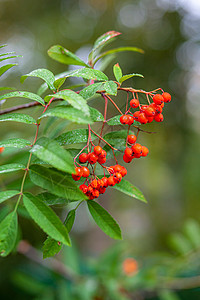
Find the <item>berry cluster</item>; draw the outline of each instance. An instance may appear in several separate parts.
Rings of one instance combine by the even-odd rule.
[[[129,163],[135,158],[145,157],[149,152],[148,148],[138,143],[138,135],[141,130],[139,127],[134,125],[134,121],[137,121],[142,124],[151,123],[154,119],[157,123],[163,121],[163,117],[162,112],[165,102],[171,102],[171,94],[164,92],[161,94],[153,92],[146,92],[142,90],[134,90],[131,88],[119,89],[126,91],[128,95],[130,91],[133,96],[129,103],[129,108],[128,105],[128,97],[127,98],[126,110],[124,115],[110,97],[102,92],[101,95],[105,100],[104,121],[102,126],[100,135],[96,134],[88,124],[88,140],[87,144],[74,159],[75,173],[71,175],[75,181],[79,181],[82,177],[86,179],[79,187],[86,196],[91,200],[99,197],[99,195],[105,193],[108,186],[113,186],[120,183],[123,177],[128,173],[124,166],[119,165],[115,155],[115,151],[123,152],[123,158],[124,162]],[[106,117],[107,111],[107,103],[108,99],[112,102],[121,114],[120,120],[121,124],[129,125],[127,132],[126,145],[124,152],[115,148],[102,138],[105,123],[107,123]],[[100,142],[107,144],[112,149],[114,158],[116,163],[114,166],[105,166],[107,153],[100,145],[99,147]],[[138,93],[145,94],[149,105],[140,104]],[[98,163],[102,168],[104,173],[104,177],[97,177],[95,171]],[[99,143],[95,146],[92,141],[91,136],[91,132],[99,138]],[[137,129],[137,134],[129,134],[129,130],[131,125]],[[139,111],[132,112],[131,109],[134,109],[139,107]],[[82,151],[87,148],[87,153]],[[149,99],[149,98],[152,98],[152,104]],[[79,162],[75,161],[78,157]],[[82,164],[86,164],[86,166],[82,166]]]
[[[162,111],[164,106],[164,103],[170,102],[171,100],[171,96],[168,92],[163,92],[161,96],[161,94],[156,94],[152,96],[151,94],[147,94],[147,99],[149,103],[149,105],[141,105],[138,98],[133,98],[130,102],[130,107],[125,114],[120,117],[120,120],[121,124],[131,125],[136,121],[137,121],[142,124],[150,123],[154,120],[157,122],[162,122],[164,118],[163,117]],[[139,108],[139,111],[135,111],[134,113],[131,113],[131,108],[136,109],[134,108]],[[151,104],[148,96],[152,97],[153,102]]]

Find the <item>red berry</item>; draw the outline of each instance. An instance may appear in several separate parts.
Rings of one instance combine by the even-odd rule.
[[[147,118],[149,117],[153,117],[155,114],[155,110],[152,106],[148,106],[145,111],[145,114]]]
[[[90,173],[89,169],[88,168],[84,166],[83,168],[82,166],[82,177],[87,178],[85,177],[89,177]]]
[[[162,108],[161,105],[157,105],[154,103],[153,103],[149,106],[152,107],[155,109],[155,113],[158,114],[162,112]]]
[[[1,153],[6,149],[4,147],[0,147],[0,153]]]
[[[133,157],[129,157],[124,154],[123,157],[124,162],[129,163],[131,162]]]
[[[114,176],[110,176],[108,179],[108,186],[114,186],[116,184],[114,178]]]
[[[104,150],[102,150],[101,155],[100,153],[99,158],[106,158],[107,154],[108,153]]]
[[[81,176],[78,176],[74,174],[72,174],[72,178],[76,181],[80,180],[81,178]]]
[[[98,157],[94,152],[90,152],[92,153],[89,153],[88,158],[88,162],[91,164],[95,164],[97,162],[98,158]]]
[[[129,119],[128,115],[122,115],[120,118],[121,125],[122,124],[128,124]]]
[[[99,157],[97,161],[98,161],[98,163],[102,165],[103,164],[106,162],[106,157],[102,158]]]
[[[132,149],[127,147],[124,152],[124,155],[128,157],[129,158],[131,158],[133,154],[133,153]]]
[[[82,168],[78,167],[75,168],[75,173],[72,174],[72,178],[76,181],[80,180],[81,177],[83,173],[82,170]]]
[[[148,106],[149,105],[142,105],[140,108],[140,112],[145,112]]]
[[[142,156],[147,156],[149,152],[148,148],[146,146],[142,146]]]
[[[117,184],[121,181],[122,177],[122,175],[118,172],[114,174],[114,179]]]
[[[105,187],[101,187],[99,190],[100,195],[101,194],[104,194],[106,190],[106,188]]]
[[[94,198],[98,198],[99,196],[99,191],[96,189],[94,189],[92,193],[92,195]]]
[[[162,94],[162,95],[164,99],[164,102],[170,102],[171,100],[171,95],[169,93],[165,92]]]
[[[162,95],[158,94],[157,94],[153,96],[153,102],[158,105],[160,105],[163,101],[164,103],[164,99]]]
[[[95,179],[93,180],[92,180],[90,184],[92,188],[96,189],[98,185],[98,181]]]
[[[93,189],[89,184],[87,194],[89,195],[93,193]]]
[[[149,121],[148,120],[146,116],[145,113],[140,113],[138,117],[138,122],[140,122],[141,124],[145,124]]]
[[[115,165],[113,168],[114,172],[120,172],[122,168],[122,166],[120,165]]]
[[[79,186],[79,189],[82,190],[84,194],[86,194],[88,190],[88,187],[84,184],[83,184]]]
[[[140,144],[136,143],[137,144],[134,144],[131,148],[133,152],[133,154],[134,156],[138,154],[141,154],[142,152],[142,146]]]
[[[97,182],[97,189],[103,188],[104,186],[104,181],[101,179],[100,178]]]
[[[128,116],[128,123],[127,123],[129,126],[133,124],[134,123],[134,119],[133,116],[129,115]]]
[[[80,163],[86,163],[88,159],[88,154],[86,153],[82,153],[81,155],[80,153],[79,159]]]
[[[128,143],[133,144],[135,143],[137,138],[136,137],[135,135],[128,135]]]
[[[148,123],[151,123],[154,119],[154,117],[147,117]]]
[[[108,185],[108,178],[107,177],[103,177],[101,180],[103,181],[103,187],[105,187],[105,189]]]
[[[130,106],[133,108],[137,108],[139,105],[139,100],[138,100],[134,98],[134,100],[133,98],[130,102]]]
[[[102,152],[102,148],[99,146],[95,146],[93,152],[94,150],[94,152],[98,157]]]
[[[138,118],[140,114],[140,111],[137,111],[133,114],[134,120],[138,121]]]
[[[155,121],[158,122],[162,122],[164,118],[162,114],[160,113],[161,114],[157,114],[154,118]]]
[[[122,177],[126,176],[127,172],[127,169],[123,166],[121,166],[121,169],[120,173],[122,176]]]

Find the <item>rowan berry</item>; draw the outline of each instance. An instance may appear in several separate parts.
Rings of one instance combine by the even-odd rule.
[[[99,192],[100,194],[104,194],[106,190],[106,188],[105,187],[101,187],[100,189],[99,187]]]
[[[132,258],[127,258],[123,261],[123,265],[122,266],[124,274],[128,276],[135,275],[133,274],[137,273],[138,269],[138,264],[136,260]]]
[[[164,102],[170,102],[171,100],[171,95],[169,93],[165,92],[162,94],[163,99],[164,97]]]
[[[90,173],[89,169],[87,167],[83,166],[82,169],[82,177],[87,178],[85,177],[89,177]]]
[[[138,154],[141,154],[142,150],[142,146],[140,144],[136,143],[137,144],[134,144],[131,148],[133,152],[133,154],[134,156]]]
[[[123,157],[124,162],[129,163],[131,162],[133,157],[129,157],[124,154]]]
[[[98,157],[102,152],[102,147],[98,146],[95,146],[93,152],[94,150],[94,152]]]
[[[142,146],[142,156],[147,156],[149,152],[148,148],[144,146]]]
[[[98,161],[98,163],[102,165],[103,164],[106,162],[106,157],[102,158],[99,157],[97,161]]]
[[[117,184],[121,181],[122,177],[122,175],[118,172],[114,174],[114,179]]]
[[[153,97],[153,102],[158,105],[160,105],[163,101],[164,103],[164,99],[162,95],[160,94],[155,94]]]
[[[136,111],[133,115],[135,121],[136,120],[137,121],[140,114],[140,111]]]
[[[146,123],[151,123],[154,119],[154,117],[147,117],[148,122]]]
[[[162,112],[162,108],[161,105],[158,105],[154,103],[150,104],[150,107],[153,107],[155,110],[156,114],[158,114]]]
[[[102,158],[106,158],[107,154],[108,153],[104,150],[102,150],[101,154],[99,156],[100,160]]]
[[[139,100],[138,100],[134,98],[134,100],[133,98],[130,102],[130,106],[133,108],[137,108],[139,105]]]
[[[159,113],[161,114],[157,114],[154,118],[155,121],[158,122],[162,122],[164,118],[163,115],[164,114]]]
[[[0,153],[1,153],[6,149],[4,147],[0,147]]]
[[[128,116],[128,123],[127,123],[129,126],[133,124],[134,123],[134,119],[133,116],[129,115]]]
[[[122,168],[122,166],[120,165],[115,165],[113,168],[114,172],[120,172]]]
[[[107,177],[103,177],[101,180],[103,181],[103,187],[106,187],[104,188],[108,187],[108,178]]]
[[[137,137],[136,136],[132,134],[133,135],[128,135],[128,140],[127,138],[128,142],[128,143],[133,144],[136,142]]]
[[[128,124],[129,119],[128,115],[122,115],[120,118],[121,125],[122,124]]]
[[[79,159],[80,163],[86,163],[88,159],[88,154],[86,153],[82,153],[81,155],[80,153]]]
[[[133,153],[132,149],[127,147],[124,152],[124,155],[128,157],[126,158],[131,158],[133,154]]]
[[[99,191],[96,189],[94,189],[92,193],[92,195],[94,198],[98,198],[99,196]]]
[[[127,172],[127,169],[123,166],[121,166],[121,169],[120,173],[122,176],[122,177],[126,176]]]
[[[140,108],[140,112],[145,112],[148,106],[149,105],[142,105]]]
[[[84,195],[85,194],[88,192],[88,188],[87,185],[83,184],[79,186],[79,189],[83,191]]]
[[[112,176],[108,177],[108,186],[114,186],[116,184],[114,178],[113,174]]]
[[[92,153],[89,153],[88,158],[88,162],[91,164],[95,164],[97,162],[98,158],[98,157],[94,152],[90,152]]]
[[[76,181],[80,180],[81,178],[82,177],[74,174],[72,174],[72,178]]]
[[[89,184],[87,194],[90,195],[93,193],[93,189]]]
[[[97,182],[97,189],[103,188],[104,186],[104,181],[101,179],[100,178]]]
[[[152,106],[148,106],[145,111],[145,114],[147,118],[149,117],[153,117],[155,114],[155,110]]]
[[[145,124],[149,121],[148,120],[146,116],[145,113],[140,113],[138,117],[138,122],[140,122],[141,124]]]
[[[98,181],[95,179],[93,180],[92,180],[90,184],[92,188],[96,189],[98,185]]]

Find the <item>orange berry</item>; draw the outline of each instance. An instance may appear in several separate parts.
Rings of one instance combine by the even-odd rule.
[[[104,150],[102,150],[101,154],[99,156],[100,159],[105,158],[106,158],[107,154],[108,153]]]
[[[124,162],[129,163],[132,161],[133,157],[129,157],[124,154],[123,157]]]
[[[120,165],[115,165],[113,168],[114,172],[120,172],[122,168],[122,166]]]
[[[149,152],[148,148],[146,146],[142,146],[142,156],[147,156]]]
[[[127,169],[123,166],[121,166],[121,170],[120,173],[122,176],[123,178],[127,173]]]
[[[146,118],[145,112],[144,114],[143,112],[139,114],[138,118],[138,122],[140,122],[142,124],[146,124],[148,121],[147,116]]]
[[[83,168],[82,166],[82,177],[87,178],[85,177],[89,177],[90,173],[89,169],[88,168],[84,166]]]
[[[92,195],[94,198],[98,198],[99,196],[99,191],[96,189],[94,189],[92,193]]]
[[[128,157],[129,158],[131,158],[133,154],[133,153],[132,149],[127,147],[124,152],[124,155]]]
[[[98,185],[98,183],[96,179],[92,180],[90,184],[92,188],[96,189]]]
[[[133,114],[134,120],[138,121],[138,118],[140,114],[140,111],[137,111]]]
[[[86,163],[88,159],[88,154],[86,153],[82,153],[81,155],[80,153],[79,159],[80,163]]]
[[[101,180],[103,181],[103,187],[106,187],[104,188],[108,187],[108,178],[107,177],[103,177]]]
[[[124,274],[128,276],[131,276],[137,273],[138,271],[138,264],[136,260],[132,258],[126,258],[123,262],[122,267]]]
[[[128,116],[129,120],[128,118],[128,123],[127,123],[129,126],[133,124],[134,123],[134,119],[133,116],[129,115]]]
[[[98,158],[98,157],[94,152],[90,152],[92,153],[89,153],[88,158],[88,162],[91,164],[95,164],[97,162]]]
[[[103,164],[106,162],[106,157],[103,158],[99,157],[97,161],[98,161],[98,163],[102,165]]]
[[[139,100],[138,100],[134,98],[134,100],[133,98],[130,102],[130,106],[133,108],[137,108],[139,105]]]
[[[1,153],[6,149],[4,147],[0,147],[0,153]]]
[[[145,116],[146,114],[147,118],[149,117],[153,117],[155,114],[155,110],[152,106],[148,106],[145,111]]]
[[[165,92],[162,94],[163,99],[164,97],[164,102],[170,102],[171,100],[171,95],[169,93]]]
[[[102,148],[99,146],[95,146],[93,152],[94,150],[94,152],[98,157],[102,152]]]
[[[106,190],[106,188],[105,187],[101,187],[99,190],[100,195],[101,194],[104,194]]]
[[[79,189],[82,190],[84,194],[86,194],[88,190],[88,187],[84,184],[83,184],[79,186]]]
[[[164,118],[162,114],[160,113],[161,114],[157,114],[154,118],[155,121],[158,122],[162,122]]]
[[[114,176],[110,176],[109,178],[108,176],[108,186],[114,186],[116,184],[114,178]]]
[[[128,143],[133,144],[135,143],[137,138],[136,137],[136,136],[132,134],[133,135],[128,135]]]
[[[163,101],[164,103],[164,99],[163,96],[159,94],[155,94],[153,97],[153,102],[158,105],[160,105]]]
[[[120,118],[121,125],[122,124],[128,124],[129,119],[128,115],[122,115]]]
[[[134,144],[131,148],[133,152],[133,155],[137,154],[141,154],[142,152],[142,146],[140,144],[136,143],[137,144]]]
[[[114,174],[114,179],[117,184],[121,181],[122,177],[122,175],[118,172]]]

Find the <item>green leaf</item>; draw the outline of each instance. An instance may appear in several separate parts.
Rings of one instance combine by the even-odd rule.
[[[5,60],[14,58],[19,57],[23,57],[20,55],[15,55],[6,57],[0,59],[0,62]],[[7,54],[3,54],[3,55],[7,55],[10,53],[5,53]],[[2,56],[2,55],[1,54],[1,56]]]
[[[61,250],[62,246],[62,244],[54,239],[50,238],[52,237],[47,237],[47,239],[46,239],[42,248],[43,254],[43,259],[54,256],[55,255]]]
[[[108,32],[107,32],[102,35],[95,41],[92,51],[89,56],[89,59],[92,59],[93,56],[95,51],[100,48],[102,49],[106,44],[109,44],[107,43],[111,41],[110,40],[117,36],[121,34],[121,33],[114,31],[110,31]]]
[[[0,45],[0,48],[6,47],[8,45],[6,44],[2,44],[4,45]]]
[[[187,255],[189,252],[193,250],[193,247],[190,241],[182,234],[178,233],[174,233],[170,236],[169,241],[169,242],[172,248],[176,250],[179,254],[183,255]]]
[[[96,59],[94,63],[95,63],[100,59],[103,57],[104,57],[111,54],[122,52],[127,51],[131,51],[136,52],[143,53],[145,52],[141,49],[136,47],[121,47],[113,49],[107,51],[103,53],[98,57]]]
[[[32,218],[42,229],[47,234],[54,239],[63,243],[66,245],[71,245],[67,230],[61,221],[52,209],[45,204],[41,199],[29,193],[25,193],[23,196],[23,202],[25,206],[25,207]]]
[[[53,59],[61,63],[69,65],[75,65],[88,66],[86,63],[81,60],[81,59],[71,52],[63,47],[59,45],[53,45],[48,51],[48,55]]]
[[[117,145],[117,149],[122,150],[124,150],[126,146],[126,144],[127,130],[122,130],[118,131],[114,131],[110,132],[103,136],[104,139],[113,146],[116,147]],[[132,133],[130,130],[130,134]],[[106,148],[105,150],[107,151]]]
[[[169,290],[160,290],[158,293],[159,299],[162,300],[180,300],[179,296],[174,292]]]
[[[104,121],[104,117],[103,116],[97,109],[90,107],[90,116],[93,122],[97,122]]]
[[[32,165],[29,172],[30,178],[33,183],[43,188],[53,194],[66,199],[69,201],[76,201],[80,200],[87,199],[87,198],[78,187],[72,179],[71,176],[65,175],[61,173],[51,169],[46,168],[42,166],[36,165]]]
[[[200,246],[200,227],[199,223],[195,220],[191,219],[192,220],[189,220],[185,223],[184,230],[187,236],[195,248],[198,249]]]
[[[119,82],[122,83],[126,80],[135,76],[144,78],[145,77],[141,74],[135,73],[131,73],[133,74],[129,74],[122,76],[119,80]]]
[[[25,166],[21,164],[13,163],[11,164],[1,165],[0,168],[0,173],[7,173],[11,172],[25,169]]]
[[[108,77],[101,71],[89,68],[84,68],[80,69],[74,70],[69,73],[65,76],[66,78],[69,77],[78,77],[83,78],[89,80],[106,81],[108,80]]]
[[[88,129],[77,129],[75,130],[69,131],[62,134],[55,139],[61,146],[66,145],[74,144],[79,143],[86,143],[88,140]],[[91,135],[92,140],[94,140],[96,137],[92,132]]]
[[[88,202],[87,200],[88,208],[93,218],[96,223],[101,229],[104,232],[112,238],[115,239],[122,239],[121,232],[119,225],[117,223],[107,211],[96,202],[92,201],[94,200],[89,200]]]
[[[120,183],[115,185],[116,186],[112,187],[124,193],[125,194],[126,194],[143,202],[147,203],[146,199],[145,198],[141,191],[136,187],[134,186],[128,181],[124,179],[122,179]]]
[[[22,76],[20,82],[23,83],[27,77],[36,77],[40,78],[44,80],[48,86],[50,90],[55,90],[54,82],[55,80],[54,74],[50,71],[46,69],[39,69],[35,70],[27,74]]]
[[[109,81],[105,83],[104,84],[103,86],[107,94],[114,95],[116,96],[117,94],[117,85],[116,83],[112,81]]]
[[[20,193],[19,191],[15,190],[6,190],[8,191],[4,191],[0,192],[0,203],[1,203],[10,198],[11,198]]]
[[[1,76],[8,70],[14,66],[17,66],[19,64],[9,64],[5,65],[1,67],[0,68],[0,76]]]
[[[81,95],[84,99],[88,99],[92,97],[96,94],[97,91],[103,90],[103,83],[96,83],[92,84],[88,86],[81,90],[82,91],[78,94]]]
[[[64,224],[66,227],[68,231],[69,232],[70,232],[73,226],[75,219],[76,209],[74,209],[70,211],[69,212],[64,222]]]
[[[46,111],[40,118],[51,116],[49,117],[57,117],[62,119],[66,119],[72,122],[74,122],[80,124],[88,124],[92,123],[92,121],[90,117],[86,116],[78,110],[70,106],[66,106],[60,105]]]
[[[113,68],[113,72],[115,77],[118,82],[119,82],[120,78],[123,76],[122,71],[118,63],[114,65]]]
[[[51,257],[55,255],[61,250],[62,246],[62,244],[57,242],[57,241],[49,237],[47,237],[46,241],[45,241],[42,249],[43,251],[43,259],[48,258],[46,257]],[[65,227],[66,227],[68,232],[70,232],[74,222],[75,218],[75,209],[72,209],[68,214],[64,223]]]
[[[0,87],[0,91],[5,90],[15,90],[15,88],[9,87]]]
[[[42,104],[43,105],[45,104],[43,99],[39,96],[36,94],[30,92],[22,91],[14,91],[16,92],[11,92],[7,94],[1,95],[0,97],[0,101],[4,99],[12,98],[16,97],[21,98],[25,98],[33,100]]]
[[[38,194],[38,195],[42,201],[48,205],[53,205],[66,204],[69,202],[64,198],[62,198],[47,192],[45,192]]]
[[[15,243],[17,236],[18,225],[17,220],[17,216],[16,212],[11,212],[11,213],[7,215],[5,219],[0,223],[0,255],[4,257],[8,255],[13,249],[15,245]]]
[[[0,147],[4,147],[6,148],[10,147],[17,148],[23,148],[27,146],[30,146],[31,144],[32,143],[24,139],[12,138],[14,139],[11,139],[0,141]]]
[[[36,143],[30,151],[32,153],[40,159],[46,162],[56,168],[67,173],[71,173],[75,172],[74,164],[73,163],[73,159],[69,153],[64,149],[54,140],[52,140],[46,137],[41,137]]]
[[[54,81],[54,85],[57,90],[65,83],[66,77],[62,78],[59,78]],[[56,79],[56,76],[55,77]]]
[[[66,101],[70,104],[75,108],[82,111],[84,114],[89,116],[89,108],[85,100],[82,96],[71,90],[66,89],[66,90],[61,91],[53,95],[49,96],[48,97],[60,98]]]
[[[29,124],[36,124],[36,122],[31,116],[19,113],[8,113],[10,114],[0,115],[0,122],[3,121],[13,121]]]

